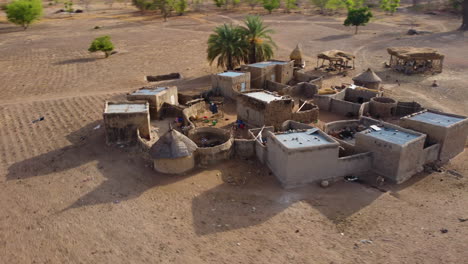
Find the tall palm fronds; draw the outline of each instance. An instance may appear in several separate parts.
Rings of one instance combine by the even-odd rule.
[[[224,67],[228,70],[233,70],[237,66],[248,60],[248,45],[244,37],[242,30],[238,27],[231,25],[224,24],[215,28],[214,33],[210,35],[208,41],[207,58],[211,65],[216,58],[218,67]]]
[[[268,26],[264,25],[262,19],[258,16],[247,16],[244,22],[245,26],[241,28],[246,38],[249,45],[249,53],[248,62],[251,63],[268,60],[272,58],[274,54],[273,48],[276,48],[276,45],[273,41],[270,35],[274,33],[273,30],[268,28]]]

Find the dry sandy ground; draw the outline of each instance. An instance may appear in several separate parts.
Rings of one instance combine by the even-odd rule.
[[[199,78],[218,70],[206,64],[206,40],[213,27],[223,22],[238,23],[244,15],[237,13],[209,13],[170,18],[167,24],[150,16],[141,17],[128,8],[109,11],[102,10],[69,18],[62,15],[51,15],[25,32],[8,24],[0,23],[0,209],[0,263],[411,263],[465,263],[468,258],[468,221],[460,221],[468,217],[468,155],[466,151],[445,167],[458,173],[422,173],[402,186],[384,186],[385,191],[354,183],[342,182],[325,189],[313,185],[293,190],[282,190],[270,172],[253,161],[232,161],[216,166],[197,170],[185,176],[171,177],[156,174],[147,162],[127,149],[105,146],[103,128],[95,129],[101,122],[104,99],[121,97],[126,92],[144,85],[143,75],[179,72],[194,82],[181,84],[182,89],[205,89],[207,77]],[[302,43],[310,66],[314,65],[316,52],[334,48],[356,52],[359,57],[356,72],[371,66],[383,76],[389,75],[385,84],[386,92],[399,98],[419,100],[426,106],[468,115],[467,91],[468,61],[467,38],[454,30],[460,21],[449,17],[399,13],[393,17],[379,16],[356,36],[336,18],[295,14],[277,14],[264,16],[265,21],[277,32],[274,37],[278,45],[278,59],[285,59],[298,42]],[[381,65],[387,58],[385,47],[392,45],[419,45],[439,48],[446,56],[444,72],[440,75],[407,77],[388,72]],[[86,50],[92,38],[106,34],[111,35],[119,54],[103,60],[100,54],[89,54]],[[430,30],[433,34],[418,36],[403,35],[411,23],[417,24],[419,29]],[[350,80],[346,77],[326,81],[331,85]],[[429,86],[435,78],[442,85],[436,89]],[[30,123],[41,116],[45,117],[44,122]],[[394,85],[397,78],[403,85]]]

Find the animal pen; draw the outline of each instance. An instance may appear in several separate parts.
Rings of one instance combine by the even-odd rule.
[[[353,69],[355,68],[354,62],[355,56],[350,53],[338,50],[331,50],[327,51],[317,54],[317,68],[315,69],[320,69],[326,67],[325,70],[328,71],[342,71],[350,68]],[[324,65],[326,61],[328,61],[328,65]],[[352,66],[348,65],[352,62]],[[321,64],[319,63],[321,59]]]
[[[440,53],[436,50],[431,48],[400,47],[399,47],[393,47],[386,49],[390,55],[390,60],[389,67],[397,71],[407,74],[430,72],[435,73],[441,73],[443,66],[444,55]]]

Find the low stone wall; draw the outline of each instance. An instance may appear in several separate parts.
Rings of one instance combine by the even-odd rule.
[[[266,80],[265,83],[265,90],[273,92],[276,92],[280,94],[284,94],[285,89],[287,89],[291,87],[285,84],[280,83],[271,81],[270,80]]]
[[[356,176],[367,172],[371,169],[372,165],[372,152],[364,152],[366,153],[361,153],[343,157],[338,158],[338,168],[336,169],[340,171],[339,177],[342,177],[351,175]]]
[[[422,163],[420,164],[426,164],[430,163],[435,162],[438,160],[439,153],[441,146],[440,144],[434,144],[423,149],[423,156],[424,160],[420,162]]]
[[[255,157],[255,141],[257,140],[251,139],[234,139],[233,152],[233,156],[243,159],[249,159]]]
[[[301,99],[299,107],[303,106],[302,107],[300,111],[292,113],[292,120],[297,121],[303,123],[314,123],[318,121],[319,112],[319,108],[316,105],[309,102],[304,103]]]

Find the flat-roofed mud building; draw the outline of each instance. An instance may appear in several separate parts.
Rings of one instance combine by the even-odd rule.
[[[144,100],[149,103],[151,119],[159,119],[161,116],[161,109],[164,103],[167,103],[173,105],[178,105],[178,90],[176,86],[171,86],[169,87],[159,87],[149,88],[145,87],[135,91],[127,95],[127,99],[130,101],[139,100]]]
[[[268,137],[266,141],[266,151],[267,149],[266,161],[267,165],[285,188],[290,188],[300,186],[308,183],[350,175],[358,175],[366,172],[370,169],[371,159],[370,153],[360,153],[350,156],[340,157],[339,152],[340,144],[332,138],[317,128],[310,127],[309,129],[298,129],[276,133],[268,132]]]
[[[291,118],[292,111],[294,104],[292,98],[286,96],[282,96],[266,91],[253,91],[239,95],[237,102],[237,118],[252,127],[271,126],[280,127],[283,122]]]
[[[270,81],[279,83],[286,84],[291,81],[294,77],[294,61],[276,61],[268,61],[245,65],[241,65],[241,70],[246,72],[250,72],[251,83],[251,87],[259,89],[264,89],[265,87],[266,81]]]
[[[429,110],[425,110],[420,112],[401,118],[400,122],[401,126],[427,134],[427,144],[440,144],[440,150],[438,156],[438,160],[442,162],[446,162],[460,153],[463,152],[468,134],[468,117]]]
[[[136,142],[138,134],[143,138],[150,139],[150,129],[149,106],[146,101],[122,102],[107,102],[106,100],[103,116],[106,133],[106,140],[107,144],[111,144],[115,143],[120,144],[128,144]]]
[[[249,91],[251,86],[250,81],[250,72],[236,72],[230,71],[232,72],[225,72],[212,75],[212,89],[215,94],[224,96],[232,99],[236,99],[239,93]]]

